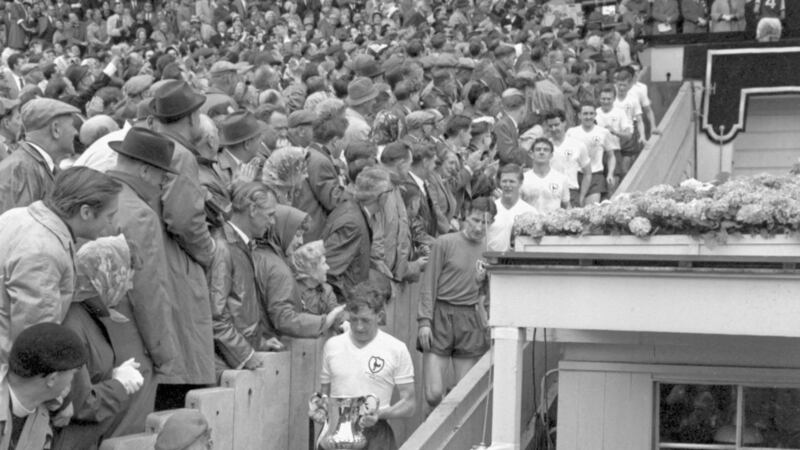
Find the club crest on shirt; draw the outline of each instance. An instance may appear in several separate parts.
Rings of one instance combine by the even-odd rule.
[[[380,372],[384,368],[385,364],[384,359],[376,356],[371,356],[368,362],[368,366],[369,370],[372,374],[376,374]]]

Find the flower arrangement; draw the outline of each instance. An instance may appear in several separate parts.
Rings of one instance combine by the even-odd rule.
[[[663,185],[654,186],[646,191],[620,195],[612,200],[581,208],[554,211],[548,214],[530,213],[519,216],[515,220],[513,236],[523,235],[538,239],[547,235],[634,235],[644,239],[652,235],[683,234],[701,238],[710,243],[725,243],[730,234],[745,234],[767,236],[800,232],[800,177],[791,175],[779,176],[762,174],[757,176],[737,178],[719,185],[714,185],[689,179],[677,186]]]

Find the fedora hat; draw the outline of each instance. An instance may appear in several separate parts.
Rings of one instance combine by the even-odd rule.
[[[254,114],[248,111],[242,110],[230,114],[220,123],[220,145],[227,146],[237,144],[248,140],[260,135],[266,131],[268,127],[265,123],[257,119]]]
[[[171,163],[174,151],[174,142],[169,139],[146,128],[138,127],[133,127],[128,132],[122,141],[113,141],[109,142],[109,146],[116,152],[171,173],[179,173],[171,167]]]
[[[376,98],[378,94],[377,90],[370,79],[365,77],[360,77],[353,80],[348,86],[348,95],[346,99],[346,103],[351,106],[355,106],[360,105]]]
[[[178,80],[169,80],[160,85],[154,90],[153,97],[149,103],[150,111],[153,116],[160,119],[181,119],[201,107],[206,100],[206,96],[192,89],[186,82]]]

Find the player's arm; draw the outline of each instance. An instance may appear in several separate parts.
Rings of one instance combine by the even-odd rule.
[[[657,124],[653,110],[650,104],[646,106],[642,106],[642,108],[647,117],[650,124],[651,131],[651,135],[653,134],[657,135],[661,134],[660,130],[657,128]]]
[[[641,113],[636,115],[635,121],[636,125],[639,135],[639,141],[643,146],[646,142],[646,138],[645,129],[642,116]]]
[[[383,419],[385,420],[397,418],[406,418],[411,417],[414,413],[416,408],[415,389],[414,382],[396,385],[399,395],[399,400],[390,406],[380,407],[377,415],[379,419]]]

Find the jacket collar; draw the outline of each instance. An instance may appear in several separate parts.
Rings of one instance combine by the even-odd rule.
[[[39,164],[44,168],[51,180],[54,180],[54,176],[52,171],[45,160],[42,155],[27,142],[20,142],[20,149],[24,151]]]
[[[115,170],[111,170],[106,173],[112,177],[126,184],[146,203],[152,206],[154,201],[160,196],[160,190],[158,187],[150,185],[135,176],[125,172]]]
[[[73,248],[74,239],[70,230],[66,223],[50,209],[46,207],[42,201],[37,201],[28,206],[28,212],[33,218],[57,237],[65,249],[69,251]]]

